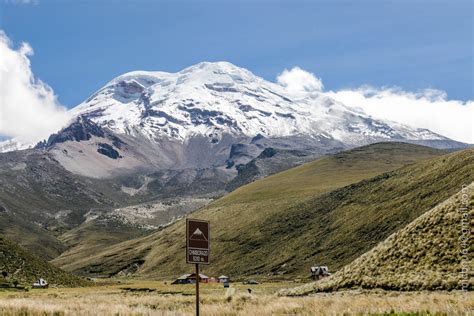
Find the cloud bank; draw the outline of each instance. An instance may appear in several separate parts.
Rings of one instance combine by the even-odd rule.
[[[69,120],[70,116],[66,108],[60,105],[52,89],[46,84],[33,76],[29,58],[33,53],[31,46],[26,43],[22,43],[19,48],[14,49],[11,42],[5,33],[0,29],[0,134],[17,140],[24,143],[34,143],[46,138],[51,134],[62,128]]]
[[[349,107],[360,108],[365,112],[375,118],[394,121],[414,127],[429,129],[434,132],[458,141],[474,144],[474,101],[448,100],[446,92],[432,89],[427,89],[417,92],[409,92],[397,87],[379,88],[364,86],[354,89],[344,89],[336,91],[323,91],[323,85],[321,80],[313,74],[297,67],[287,70],[277,77],[277,82],[284,87],[291,93],[314,92],[320,92],[340,102]]]
[[[390,120],[406,124],[415,127],[420,127],[429,129],[437,133],[455,140],[470,143],[474,143],[474,101],[469,101],[465,102],[456,100],[448,100],[445,92],[437,90],[428,89],[416,93],[404,91],[398,88],[386,88],[380,89],[367,86],[352,90],[342,90],[335,92],[331,91],[326,93],[338,101],[350,106],[359,106],[368,114],[374,117]]]

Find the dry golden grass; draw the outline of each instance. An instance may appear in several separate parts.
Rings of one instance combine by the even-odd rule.
[[[471,219],[470,225],[474,224],[474,182],[461,191],[424,214],[385,240],[368,252],[358,258],[330,277],[320,281],[307,284],[297,288],[281,292],[288,295],[305,295],[309,293],[331,291],[354,288],[397,290],[407,291],[422,290],[447,290],[462,289],[462,284],[470,290],[474,290],[474,274],[470,270],[465,281],[460,273],[465,265],[472,268],[474,261],[471,255],[464,259],[461,255],[462,250],[460,241],[462,236],[461,223],[464,216]],[[473,249],[469,238],[466,244],[470,245],[469,254]],[[464,213],[460,211],[461,207],[466,208]]]
[[[228,291],[217,284],[202,284],[201,315],[338,315],[402,313],[417,314],[435,313],[453,315],[467,315],[474,310],[474,293],[468,292],[380,292],[338,292],[330,294],[320,294],[304,297],[280,297],[275,294],[278,290],[289,285],[284,283],[278,284],[270,283],[259,285],[252,285],[252,295],[247,292],[248,285],[234,284],[235,293],[229,297]],[[67,289],[53,289],[24,293],[0,292],[0,315],[193,315],[194,311],[193,285],[166,285],[162,282],[143,282],[138,283]],[[150,289],[154,292],[147,292],[143,289]]]

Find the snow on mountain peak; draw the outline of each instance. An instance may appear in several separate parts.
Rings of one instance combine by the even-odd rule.
[[[70,111],[76,116],[84,115],[102,126],[107,127],[116,132],[134,135],[142,134],[151,139],[173,138],[183,141],[194,135],[203,135],[215,140],[225,133],[237,136],[254,136],[261,134],[270,137],[279,137],[295,135],[307,135],[311,137],[331,137],[338,140],[356,142],[362,137],[368,137],[384,139],[442,139],[439,135],[429,132],[421,132],[402,125],[374,119],[362,112],[346,106],[317,91],[302,95],[292,94],[283,86],[263,79],[244,69],[227,62],[202,62],[175,73],[139,71],[129,72],[112,80],[88,99]]]

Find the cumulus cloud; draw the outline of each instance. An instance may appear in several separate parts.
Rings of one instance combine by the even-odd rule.
[[[31,46],[26,43],[22,43],[19,48],[15,49],[6,34],[0,29],[0,134],[6,136],[16,139],[21,142],[31,143],[39,141],[46,138],[52,133],[62,128],[68,121],[70,117],[65,107],[60,105],[52,89],[46,84],[34,76],[32,72],[29,58],[33,53]]]
[[[474,101],[470,101],[448,100],[447,95],[444,91],[429,89],[417,92],[408,92],[398,88],[376,88],[368,86],[364,86],[356,89],[348,89],[337,91],[332,91],[326,92],[327,95],[343,103],[348,106],[361,108],[368,114],[376,118],[384,119],[402,123],[413,127],[426,128],[432,131],[455,140],[474,144]]]
[[[299,95],[303,95],[308,93],[322,91],[323,89],[323,85],[322,80],[317,77],[312,73],[306,71],[298,67],[295,67],[290,70],[286,69],[277,77],[277,83],[286,88],[286,89],[290,94],[298,96]]]

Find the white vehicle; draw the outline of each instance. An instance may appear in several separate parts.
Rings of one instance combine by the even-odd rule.
[[[34,283],[33,283],[32,287],[35,288],[48,288],[49,285],[47,281],[41,278],[39,279]]]

